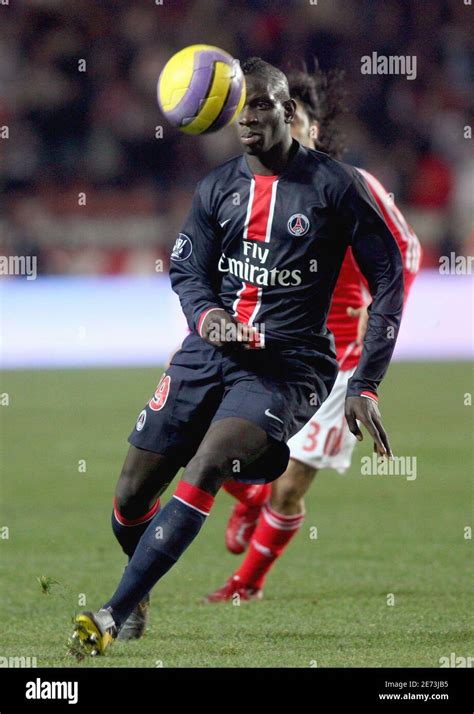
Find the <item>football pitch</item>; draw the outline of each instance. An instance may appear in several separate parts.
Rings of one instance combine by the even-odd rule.
[[[382,412],[395,454],[416,458],[416,475],[361,475],[361,456],[371,455],[372,445],[367,437],[357,446],[351,470],[343,476],[327,471],[320,473],[308,496],[305,524],[268,577],[263,602],[219,605],[202,605],[201,597],[222,584],[241,560],[224,549],[224,529],[233,500],[221,492],[205,527],[175,568],[157,586],[152,597],[151,626],[145,639],[128,643],[115,643],[105,657],[85,660],[79,666],[112,667],[439,667],[441,658],[474,656],[472,629],[473,573],[473,543],[468,529],[473,527],[473,408],[466,403],[466,393],[472,393],[472,369],[468,363],[394,363],[381,389]],[[111,499],[127,445],[127,437],[142,406],[150,398],[161,373],[159,369],[3,372],[0,393],[9,395],[1,408],[2,428],[0,544],[3,565],[0,630],[1,656],[34,658],[38,667],[78,666],[66,651],[75,611],[98,608],[114,591],[126,560],[110,530]]]

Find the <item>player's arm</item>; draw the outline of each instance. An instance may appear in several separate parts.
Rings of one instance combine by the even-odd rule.
[[[227,341],[233,341],[234,331],[226,329],[230,323],[235,325],[235,320],[222,306],[218,298],[218,260],[220,252],[220,241],[217,225],[213,218],[209,203],[209,199],[201,181],[196,188],[191,208],[171,254],[170,277],[172,288],[178,296],[190,330],[196,332],[209,343],[219,348],[223,345],[222,336],[226,336]],[[243,328],[236,337],[239,341],[251,341]]]
[[[381,455],[392,455],[388,438],[382,423],[378,403],[377,389],[387,370],[394,349],[402,315],[404,288],[402,259],[397,243],[386,224],[363,179],[356,175],[351,184],[345,192],[339,206],[340,215],[347,230],[354,257],[367,282],[373,300],[368,309],[368,320],[361,358],[355,373],[348,383],[345,412],[349,428],[360,441],[363,437],[356,420],[365,426],[373,438],[375,450]]]
[[[400,249],[403,265],[404,287],[404,304],[405,306],[413,282],[420,269],[420,265],[422,258],[422,250],[419,239],[411,226],[407,221],[393,199],[377,179],[365,170],[357,169],[366,179],[367,185]],[[368,322],[368,306],[371,300],[367,300],[367,304],[357,308],[347,307],[348,316],[358,320],[357,335],[357,344],[362,346]],[[362,290],[368,294],[368,287],[365,280],[361,275]]]
[[[391,196],[374,176],[365,170],[357,169],[365,178],[368,187],[378,206],[388,226],[398,245],[402,257],[404,280],[404,303],[406,303],[413,282],[419,271],[422,258],[422,250],[419,239],[412,227],[407,221]]]

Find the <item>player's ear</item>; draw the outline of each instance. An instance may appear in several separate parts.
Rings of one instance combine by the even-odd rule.
[[[316,143],[319,137],[320,131],[320,126],[319,122],[315,121],[312,121],[309,128],[309,134],[312,140]]]
[[[285,123],[291,123],[295,115],[297,106],[294,99],[288,99],[283,102],[284,111]]]

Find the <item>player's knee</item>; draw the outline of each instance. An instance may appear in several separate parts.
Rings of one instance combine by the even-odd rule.
[[[289,463],[287,470],[287,472],[291,480],[300,488],[306,492],[307,489],[316,475],[317,471],[314,467],[292,458]]]
[[[278,490],[276,493],[272,493],[271,500],[271,504],[275,511],[279,513],[291,515],[302,512],[304,509],[304,501],[297,488],[292,485],[285,485],[285,487]]]
[[[207,450],[202,450],[195,455],[188,465],[183,476],[183,480],[206,490],[217,491],[226,478],[230,477],[232,470],[231,460],[224,456]]]
[[[146,510],[147,502],[139,487],[131,480],[129,481],[120,479],[117,485],[115,496],[115,503],[119,512],[124,518],[131,519],[138,518],[143,515]]]
[[[146,481],[139,472],[133,470],[125,464],[120,475],[116,488],[115,495],[115,503],[120,513],[124,518],[131,519],[138,518],[148,510],[149,490],[146,486]]]
[[[304,511],[304,497],[309,485],[314,477],[315,473],[313,468],[299,462],[290,461],[290,464],[286,472],[278,479],[273,484],[271,500],[272,507],[278,512],[291,515]]]

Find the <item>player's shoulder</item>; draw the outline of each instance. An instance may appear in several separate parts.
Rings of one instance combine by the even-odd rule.
[[[241,165],[242,155],[231,158],[214,168],[199,181],[196,188],[196,192],[206,211],[210,213],[214,212],[219,199],[228,188],[234,184],[234,180],[241,170]]]
[[[363,177],[367,184],[371,192],[381,199],[385,201],[389,195],[386,189],[378,179],[366,169],[358,167],[356,169],[359,174]]]
[[[343,195],[351,184],[361,181],[361,175],[354,166],[343,162],[334,158],[323,152],[314,149],[306,148],[307,155],[305,164],[319,186],[323,183],[334,197]]]
[[[240,171],[242,156],[238,155],[231,158],[213,169],[208,173],[199,181],[198,185],[201,191],[205,193],[213,190],[216,186],[225,184]]]
[[[341,180],[344,182],[351,182],[358,173],[355,167],[340,160],[336,159],[321,151],[314,149],[307,148],[308,159],[332,176]]]

